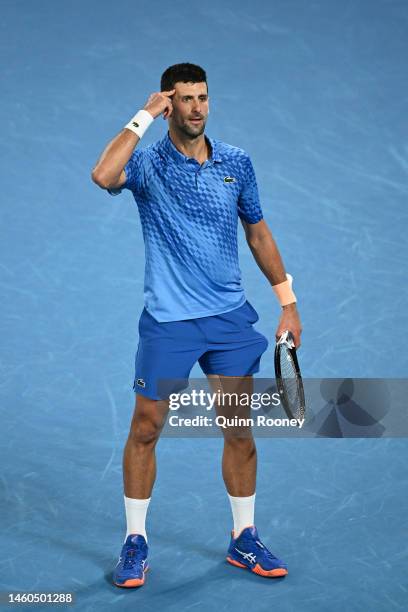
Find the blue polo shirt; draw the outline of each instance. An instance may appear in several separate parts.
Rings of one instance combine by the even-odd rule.
[[[145,259],[144,300],[146,309],[159,322],[189,319],[219,314],[240,307],[246,300],[242,285],[238,257],[237,231],[238,217],[251,224],[259,222],[263,218],[254,170],[249,156],[244,150],[205,136],[211,147],[211,158],[202,164],[178,151],[167,132],[162,139],[142,149],[136,148],[124,169],[127,179],[123,187],[132,191],[139,211],[145,245]],[[114,195],[122,190],[110,191]]]

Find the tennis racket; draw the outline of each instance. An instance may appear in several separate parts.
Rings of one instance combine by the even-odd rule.
[[[274,359],[276,382],[282,405],[287,415],[291,419],[305,419],[305,397],[302,379],[298,362],[293,334],[287,330],[281,335],[276,345]]]

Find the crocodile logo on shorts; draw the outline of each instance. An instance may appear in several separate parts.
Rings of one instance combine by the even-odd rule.
[[[226,183],[230,183],[235,182],[235,178],[230,176],[226,176],[225,178],[224,176],[224,182]]]
[[[145,379],[140,378],[138,379],[137,380],[137,385],[143,388],[145,388],[146,384],[144,380]]]

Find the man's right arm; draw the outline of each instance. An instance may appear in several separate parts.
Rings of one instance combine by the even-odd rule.
[[[113,140],[109,142],[92,171],[92,180],[103,189],[120,189],[125,183],[127,178],[124,169],[140,139],[139,136],[130,129],[124,128]],[[152,93],[143,109],[151,114],[154,119],[162,113],[164,118],[168,118],[172,112],[172,105],[170,96],[174,94],[175,90]]]
[[[106,147],[92,172],[92,180],[103,189],[116,189],[122,187],[126,181],[126,175],[124,169],[140,139],[135,133],[128,129],[124,128]]]

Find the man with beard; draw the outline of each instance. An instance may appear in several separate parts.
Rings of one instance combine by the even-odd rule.
[[[260,359],[268,344],[266,338],[252,327],[259,316],[244,294],[238,260],[237,231],[238,218],[242,222],[248,244],[257,263],[271,284],[282,307],[282,312],[276,332],[278,338],[286,328],[294,334],[296,346],[300,345],[301,326],[293,294],[277,247],[262,214],[254,170],[248,154],[243,150],[204,135],[209,109],[209,99],[206,72],[195,64],[184,63],[169,67],[161,76],[161,91],[150,95],[145,105],[107,146],[92,172],[93,181],[114,195],[126,188],[132,191],[140,213],[146,255],[144,306],[139,322],[139,343],[136,356],[133,388],[136,394],[135,409],[124,453],[124,497],[128,532],[114,574],[114,584],[123,587],[142,586],[147,568],[148,549],[145,522],[156,473],[155,447],[168,412],[168,396],[159,389],[159,379],[188,380],[191,369],[197,360],[206,376],[226,381],[239,377],[250,379],[259,369]],[[252,435],[242,437],[224,435],[223,476],[231,506],[234,524],[227,559],[231,564],[270,578],[287,575],[287,565],[272,554],[260,540],[254,522],[256,470],[256,448]],[[136,147],[149,125],[161,114],[168,123],[168,131],[162,139],[143,149]]]

